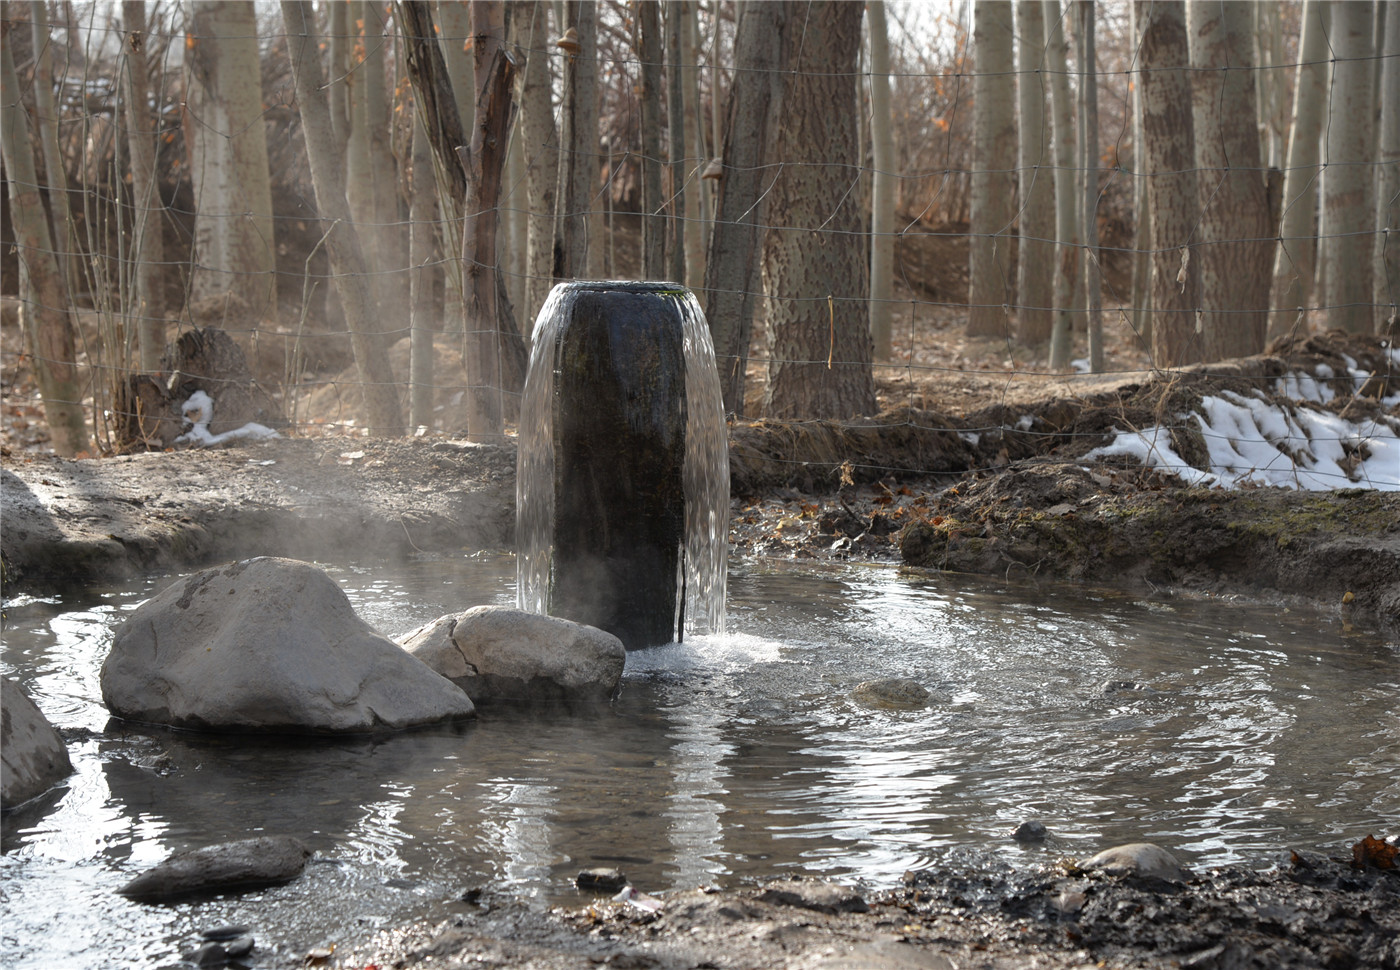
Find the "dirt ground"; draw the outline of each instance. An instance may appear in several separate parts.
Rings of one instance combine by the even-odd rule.
[[[740,890],[697,890],[620,902],[602,895],[594,905],[542,913],[485,894],[467,893],[459,915],[437,926],[399,928],[337,955],[342,966],[557,969],[605,967],[703,970],[1086,970],[1090,968],[1195,968],[1202,970],[1293,970],[1297,968],[1400,968],[1400,870],[1367,864],[1296,850],[1266,869],[1236,866],[1195,873],[1183,884],[1149,877],[1085,872],[1068,859],[1033,872],[1011,870],[997,863],[906,872],[902,888],[868,895],[827,882],[786,880]]]
[[[1276,345],[1268,355],[1172,375],[1151,375],[1123,326],[1110,334],[1107,374],[1059,377],[1002,344],[963,338],[953,319],[913,321],[914,304],[896,325],[920,336],[898,348],[899,364],[878,371],[881,416],[844,422],[731,422],[731,555],[877,562],[1069,583],[1117,584],[1157,595],[1245,597],[1326,609],[1385,638],[1400,638],[1400,497],[1357,487],[1324,493],[1194,488],[1123,459],[1088,461],[1083,455],[1115,431],[1184,412],[1204,394],[1268,385],[1292,368],[1345,370],[1346,358],[1376,369],[1381,381],[1359,397],[1350,386],[1327,406],[1333,413],[1395,421],[1376,401],[1400,388],[1381,340],[1332,334]],[[909,874],[904,888],[865,899],[818,884],[670,894],[658,913],[610,900],[547,915],[485,892],[460,903],[460,916],[444,925],[402,927],[324,964],[344,966],[747,968],[839,968],[1320,967],[1400,967],[1400,876],[1303,853],[1274,867],[1201,873],[1186,887],[1085,874],[1067,863],[1027,874],[987,866]],[[0,552],[5,593],[102,587],[123,577],[251,555],[364,559],[509,548],[513,543],[514,443],[475,445],[455,439],[446,410],[442,426],[416,438],[370,439],[357,431],[354,399],[341,393],[281,439],[206,450],[155,451],[70,460],[48,457],[37,401],[7,323],[0,467],[3,513]]]

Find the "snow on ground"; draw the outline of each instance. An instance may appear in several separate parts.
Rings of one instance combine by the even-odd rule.
[[[1114,442],[1085,454],[1086,459],[1125,456],[1137,458],[1143,465],[1174,474],[1189,484],[1221,487],[1268,486],[1316,490],[1357,487],[1400,492],[1400,419],[1391,416],[1354,422],[1306,403],[1324,403],[1334,395],[1324,382],[1334,376],[1329,372],[1312,375],[1297,372],[1279,380],[1277,391],[1293,400],[1284,402],[1258,393],[1253,398],[1228,391],[1202,398],[1200,410],[1178,416],[1182,421],[1194,421],[1208,449],[1209,469],[1192,468],[1173,448],[1168,427],[1159,425],[1135,432],[1118,432]],[[1400,404],[1400,394],[1382,399],[1382,405],[1393,412]],[[1353,367],[1349,368],[1358,388],[1370,374]]]

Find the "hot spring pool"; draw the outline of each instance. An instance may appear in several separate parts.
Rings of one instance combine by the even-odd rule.
[[[1324,616],[1223,602],[1149,601],[1101,591],[1009,585],[961,576],[913,577],[889,568],[803,569],[771,563],[732,564],[726,634],[630,655],[621,695],[611,709],[591,713],[486,709],[473,725],[372,739],[302,742],[173,734],[108,723],[97,680],[114,625],[170,578],[68,599],[17,599],[5,605],[3,674],[18,679],[52,722],[69,732],[76,771],[46,814],[32,808],[4,817],[0,965],[11,968],[173,967],[208,925],[248,923],[258,938],[253,967],[296,967],[309,947],[360,942],[382,927],[449,914],[468,888],[550,904],[582,901],[572,879],[585,866],[616,866],[646,892],[801,873],[890,887],[907,869],[989,851],[1014,864],[1038,865],[1126,841],[1157,840],[1192,865],[1268,860],[1288,846],[1339,850],[1369,832],[1391,831],[1400,815],[1400,645]],[[136,905],[114,894],[131,876],[175,851],[265,833],[298,835],[317,852],[303,876],[286,887],[173,907]],[[514,559],[490,557],[330,569],[367,620],[391,636],[477,603],[514,604]],[[921,710],[870,710],[850,698],[860,680],[894,676],[915,678],[939,698]],[[1051,833],[1044,845],[1018,845],[1007,833],[1025,819],[1041,820]]]

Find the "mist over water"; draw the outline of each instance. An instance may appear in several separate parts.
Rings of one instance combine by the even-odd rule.
[[[616,865],[647,893],[799,873],[889,887],[909,868],[986,855],[1016,865],[1043,865],[1126,841],[1157,840],[1196,867],[1235,861],[1266,863],[1292,846],[1340,853],[1366,833],[1389,831],[1400,810],[1400,647],[1328,617],[1232,603],[1144,600],[1102,591],[1017,586],[962,577],[911,577],[891,568],[806,568],[740,560],[730,574],[728,631],[629,654],[620,697],[601,712],[485,710],[476,724],[376,738],[313,742],[204,736],[109,725],[96,682],[115,625],[168,579],[81,599],[8,602],[2,663],[58,726],[103,732],[69,744],[77,771],[48,814],[7,815],[3,824],[0,966],[23,968],[172,965],[203,928],[233,921],[255,927],[261,967],[295,967],[310,946],[359,943],[381,929],[461,912],[460,893],[475,887],[544,904],[586,904],[571,882],[582,867]],[[262,833],[298,835],[317,852],[305,874],[291,885],[235,898],[142,908],[114,895],[119,885],[172,852]],[[390,636],[475,604],[513,605],[515,562],[508,555],[330,569],[365,618]],[[858,682],[886,676],[910,676],[943,698],[919,710],[871,710],[850,697]],[[1040,819],[1052,833],[1044,847],[1016,845],[1007,833],[1024,819]]]

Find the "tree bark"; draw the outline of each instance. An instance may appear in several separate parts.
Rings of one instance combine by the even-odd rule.
[[[501,0],[472,0],[474,66],[477,92],[476,123],[464,163],[469,181],[462,258],[468,331],[464,354],[469,386],[467,407],[469,438],[478,441],[499,438],[503,432],[506,405],[503,399],[510,369],[523,369],[518,362],[509,363],[498,325],[502,287],[497,255],[498,207],[510,120],[514,64],[504,48],[504,11]],[[510,382],[517,393],[524,380]]]
[[[0,144],[7,175],[15,251],[18,258],[27,342],[41,394],[54,452],[68,458],[87,450],[90,442],[82,405],[83,392],[77,373],[74,329],[40,194],[28,124],[13,61],[10,33],[14,25],[6,20],[0,27]]]
[[[195,247],[198,264],[190,286],[194,300],[217,298],[236,292],[259,314],[275,313],[277,293],[274,231],[254,5],[238,0],[213,0],[193,5],[192,30],[187,47],[189,74],[187,105],[191,122],[184,127],[193,159],[192,174],[196,195]]]
[[[1265,174],[1261,165],[1252,54],[1251,13],[1247,4],[1194,2],[1188,4],[1188,31],[1192,62],[1193,130],[1201,205],[1200,251],[1205,360],[1216,360],[1250,355],[1262,351],[1266,338],[1272,246]]]
[[[1326,232],[1322,243],[1328,325],[1356,333],[1371,333],[1378,317],[1373,307],[1373,239],[1375,211],[1374,181],[1375,143],[1373,5],[1368,3],[1339,3],[1332,5],[1329,37],[1334,55],[1326,134],[1326,172],[1323,186]]]
[[[385,435],[399,435],[404,430],[398,392],[383,344],[371,317],[378,312],[368,283],[369,271],[347,204],[340,156],[336,155],[316,35],[308,19],[309,6],[296,0],[282,0],[281,8],[288,36],[288,50],[319,217],[330,224],[326,236],[326,248],[346,317],[372,431]]]
[[[1044,69],[1044,18],[1041,0],[1018,0],[1015,7],[1017,33],[1019,38],[1017,72],[1019,122],[1018,195],[1020,209],[1017,276],[1018,338],[1023,346],[1044,348],[1050,340],[1053,324],[1054,240],[1055,203],[1052,152],[1046,120],[1046,75]]]
[[[52,46],[48,22],[47,0],[30,0],[31,30],[34,55],[34,89],[36,133],[43,157],[51,221],[51,239],[58,245],[57,266],[70,292],[76,292],[82,285],[82,259],[75,231],[70,192],[58,140],[59,111],[55,103]]]
[[[789,3],[788,20],[804,28],[790,32],[792,79],[784,96],[779,152],[784,164],[772,191],[763,263],[769,302],[767,334],[769,357],[763,412],[770,417],[843,419],[876,411],[866,299],[868,294],[867,242],[855,186],[860,177],[855,117],[856,67],[862,12],[861,4],[822,0]]]
[[[134,262],[135,300],[127,308],[128,315],[136,320],[140,370],[149,373],[158,371],[166,343],[163,290],[162,204],[158,184],[156,140],[160,126],[149,107],[148,68],[145,50],[146,24],[144,0],[122,0],[123,41],[125,59],[121,79],[124,96],[133,208],[132,247]]]
[[[1384,334],[1388,323],[1392,340],[1400,335],[1396,330],[1397,306],[1400,302],[1400,110],[1395,110],[1400,104],[1400,11],[1393,6],[1385,9],[1384,34],[1379,103],[1383,106],[1379,136],[1378,164],[1377,224],[1381,229],[1376,238],[1374,301],[1380,309],[1377,319],[1377,332]]]
[[[690,188],[686,179],[685,118],[681,59],[684,3],[674,3],[667,9],[664,23],[666,54],[668,149],[670,180],[668,199],[669,220],[667,274],[670,279],[686,286],[697,282],[686,277],[686,216]]]
[[[1144,173],[1144,161],[1142,107],[1142,90],[1139,70],[1136,74],[1130,72],[1132,90],[1131,96],[1133,157],[1133,201],[1134,229],[1132,249],[1131,305],[1130,312],[1131,327],[1142,347],[1150,352],[1151,344],[1151,271],[1150,228],[1151,223],[1149,183]],[[1133,4],[1130,16],[1132,42],[1135,50],[1140,43],[1142,31],[1136,15],[1137,7]]]
[[[681,20],[681,63],[685,131],[692,133],[694,148],[688,154],[685,186],[686,282],[691,287],[701,287],[706,277],[706,252],[714,208],[706,181],[700,177],[711,157],[707,153],[697,67],[697,0],[685,0],[677,6]],[[722,148],[715,146],[715,154],[719,154]]]
[[[896,177],[890,87],[890,60],[884,0],[870,0],[867,7],[871,63],[871,138],[873,169],[871,199],[871,227],[869,323],[875,361],[889,361],[892,356],[893,263],[895,207],[894,192]]]
[[[640,90],[637,95],[640,105],[641,140],[642,270],[644,280],[663,280],[667,272],[665,257],[666,220],[662,202],[661,177],[663,164],[661,142],[662,67],[664,58],[660,22],[659,4],[654,0],[638,0],[636,7],[636,34],[635,47],[640,63]]]
[[[410,321],[409,428],[414,429],[433,426],[434,380],[434,333],[439,328],[435,295],[438,275],[436,237],[437,224],[436,181],[432,174],[432,154],[423,120],[420,116],[413,125],[411,149],[410,255],[411,275]]]
[[[1075,189],[1074,163],[1076,142],[1073,106],[1069,91],[1064,16],[1058,0],[1043,0],[1045,13],[1045,39],[1051,98],[1052,145],[1054,153],[1056,217],[1055,228],[1056,248],[1053,297],[1054,315],[1048,366],[1054,371],[1066,371],[1070,362],[1079,253],[1079,196]]]
[[[561,115],[560,193],[556,235],[554,276],[558,279],[587,278],[590,270],[590,214],[597,188],[599,142],[598,135],[596,17],[596,0],[566,0],[567,27],[575,28],[579,48],[577,53],[566,52],[564,64],[564,103]]]
[[[1015,290],[1010,268],[1010,230],[1014,218],[1016,141],[1012,5],[1001,0],[976,0],[974,7],[974,126],[971,187],[970,295],[967,332],[969,336],[1009,336],[1008,311]]]
[[[1174,367],[1202,360],[1202,346],[1194,323],[1199,291],[1199,259],[1193,258],[1194,234],[1200,213],[1195,169],[1189,76],[1189,52],[1183,4],[1180,0],[1136,0],[1136,13],[1142,32],[1139,77],[1143,95],[1144,173],[1151,181],[1151,239],[1153,288],[1153,363],[1160,368]]]
[[[745,412],[744,392],[756,291],[761,284],[757,267],[763,243],[768,205],[766,190],[773,180],[765,165],[776,150],[772,143],[782,102],[788,59],[788,6],[783,3],[757,3],[744,7],[738,26],[735,45],[736,72],[727,107],[726,134],[723,144],[723,177],[720,182],[715,224],[705,270],[705,310],[713,341],[726,411],[742,417]]]
[[[1084,274],[1084,288],[1087,317],[1087,337],[1090,372],[1099,374],[1103,369],[1102,324],[1102,294],[1097,225],[1099,147],[1098,141],[1097,65],[1095,49],[1095,5],[1093,0],[1076,0],[1078,49],[1081,78],[1079,91],[1082,194],[1083,206],[1082,222],[1085,245]]]
[[[534,321],[553,284],[554,217],[559,166],[558,135],[554,121],[551,74],[547,52],[550,48],[548,3],[533,0],[517,9],[515,16],[524,18],[526,26],[522,31],[527,47],[520,91],[520,120],[517,132],[525,155],[528,215],[526,257],[527,284],[524,311],[528,320]]]
[[[1324,17],[1327,7],[1321,0],[1306,0],[1301,17],[1300,55],[1295,79],[1292,121],[1289,130],[1283,190],[1283,208],[1274,263],[1269,336],[1282,336],[1304,319],[1307,306],[1313,302],[1313,284],[1316,272],[1318,220],[1317,215],[1321,131],[1328,76],[1328,48]]]

